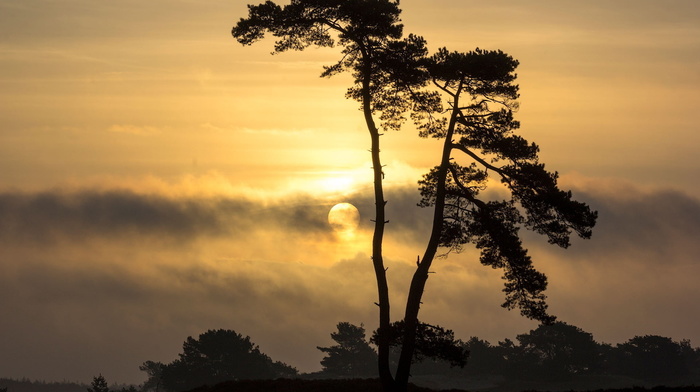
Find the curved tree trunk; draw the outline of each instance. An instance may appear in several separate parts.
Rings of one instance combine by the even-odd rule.
[[[416,333],[418,325],[418,318],[422,297],[428,277],[429,271],[439,246],[443,224],[445,200],[445,187],[450,161],[452,146],[452,138],[456,124],[456,115],[458,111],[458,101],[461,84],[454,96],[453,108],[444,143],[438,177],[431,235],[422,260],[419,260],[410,285],[404,318],[404,333],[398,367],[396,373],[395,387],[394,392],[406,392],[416,344]]]

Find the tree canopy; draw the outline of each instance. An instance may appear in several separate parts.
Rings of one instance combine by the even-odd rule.
[[[400,10],[397,3],[384,0],[292,0],[288,5],[280,6],[271,1],[256,5],[249,5],[249,16],[240,20],[231,31],[233,35],[242,45],[249,45],[261,39],[269,32],[275,38],[274,53],[281,53],[290,50],[302,50],[310,46],[325,47],[342,46],[341,57],[336,63],[325,66],[321,76],[328,77],[347,71],[354,75],[354,85],[348,89],[347,96],[367,106],[365,116],[378,113],[385,129],[398,129],[404,119],[403,114],[411,108],[410,94],[419,92],[411,90],[427,84],[428,76],[423,66],[416,66],[428,54],[425,41],[422,37],[411,35],[403,38],[403,25],[399,23]]]
[[[188,390],[206,384],[211,385],[224,381],[242,379],[264,379],[296,376],[297,370],[281,362],[276,362],[260,351],[259,347],[251,342],[250,337],[241,335],[232,330],[217,329],[208,331],[199,335],[198,340],[189,336],[183,344],[183,350],[178,359],[162,367],[162,383],[166,390],[175,392]]]
[[[88,392],[109,392],[109,389],[108,384],[105,378],[102,374],[99,375],[94,377],[90,388],[87,389]]]
[[[434,235],[423,260],[431,258],[438,247],[459,252],[467,242],[481,250],[481,264],[504,270],[506,300],[502,306],[510,309],[519,308],[524,316],[545,322],[551,322],[555,319],[547,314],[544,292],[547,283],[546,276],[535,270],[518,234],[520,225],[547,236],[550,243],[563,247],[569,247],[571,232],[588,239],[597,216],[586,204],[572,200],[572,192],[558,189],[557,173],[548,172],[538,158],[539,147],[513,132],[521,125],[513,118],[518,106],[518,87],[515,83],[518,61],[499,50],[491,51],[478,49],[465,53],[451,52],[443,48],[431,57],[429,71],[434,84],[447,98],[447,114],[443,116],[443,104],[426,104],[414,116],[422,137],[445,139],[441,164],[426,174],[420,182],[421,207],[435,207]],[[485,190],[497,187],[499,182],[510,191],[510,199],[493,199],[494,191],[482,199]],[[458,161],[466,159],[469,164],[461,165]]]
[[[416,329],[416,334],[415,349],[413,353],[413,361],[418,363],[428,359],[435,361],[442,361],[450,364],[450,366],[463,368],[467,364],[467,360],[469,356],[469,350],[465,348],[464,343],[460,340],[455,338],[453,331],[439,326],[432,325],[425,323],[419,323]],[[390,340],[390,346],[402,348],[404,344],[404,338],[406,333],[404,320],[393,323],[389,332]],[[370,341],[376,344],[378,337],[378,331],[375,332]]]
[[[328,347],[316,347],[326,355],[321,361],[324,373],[334,377],[377,377],[377,371],[376,365],[377,355],[375,351],[365,339],[365,330],[362,325],[358,326],[345,322],[340,322],[337,326],[337,332],[331,333],[331,338],[338,344]]]
[[[547,277],[535,269],[518,233],[522,226],[546,236],[551,244],[568,248],[572,232],[589,239],[598,214],[584,203],[573,200],[571,192],[560,190],[557,183],[558,174],[547,171],[538,158],[539,147],[513,132],[521,125],[513,116],[518,107],[519,87],[515,84],[518,61],[501,51],[476,49],[466,53],[452,52],[442,47],[425,62],[435,91],[414,97],[412,118],[419,130],[419,136],[444,140],[439,164],[424,175],[419,184],[421,196],[420,207],[433,207],[433,223],[430,238],[412,279],[404,317],[405,327],[404,345],[396,376],[402,385],[407,382],[417,335],[419,309],[431,266],[440,248],[447,252],[460,252],[465,244],[470,243],[481,251],[480,262],[484,265],[503,270],[505,300],[502,306],[508,309],[518,308],[523,316],[549,324],[556,318],[548,313],[544,292],[547,286]],[[508,191],[509,197],[501,198],[504,190]]]
[[[595,342],[591,334],[584,331],[577,327],[561,322],[556,322],[550,325],[542,325],[526,334],[521,334],[516,337],[520,345],[515,349],[511,359],[511,368],[518,376],[533,379],[545,377],[552,379],[569,377],[573,375],[594,373],[599,370],[601,353],[600,345]]]
[[[163,370],[165,366],[163,363],[151,361],[145,361],[138,369],[146,373],[148,378],[141,387],[145,391],[160,392],[162,388],[162,382]]]
[[[689,341],[674,342],[671,338],[654,335],[646,335],[642,336],[636,336],[624,343],[617,345],[614,356],[612,360],[615,371],[628,376],[656,381],[683,376],[690,372],[693,363],[687,359],[695,357]],[[700,363],[700,358],[696,358],[696,365]]]

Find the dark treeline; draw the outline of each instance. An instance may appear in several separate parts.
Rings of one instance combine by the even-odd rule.
[[[469,352],[468,364],[463,368],[450,368],[443,362],[429,360],[417,365],[413,375],[442,373],[456,377],[490,377],[494,384],[502,386],[530,385],[535,386],[545,383],[577,386],[572,381],[597,381],[593,384],[601,387],[648,386],[662,385],[675,386],[700,384],[700,348],[693,348],[688,340],[674,341],[670,338],[654,335],[636,336],[623,343],[614,345],[596,342],[592,335],[577,327],[561,322],[541,326],[527,333],[518,335],[515,341],[507,339],[496,344],[474,337],[460,344]]]
[[[59,382],[33,381],[25,378],[18,380],[6,378],[0,378],[0,392],[86,392],[91,386],[83,383],[65,381]],[[137,388],[127,385],[114,384],[108,387],[111,392],[134,392],[139,390]]]
[[[544,325],[516,337],[515,341],[507,339],[496,344],[474,337],[466,341],[455,339],[450,331],[428,338],[427,346],[447,347],[444,341],[450,341],[467,355],[466,365],[462,367],[440,355],[424,355],[417,358],[411,373],[416,381],[429,376],[442,376],[442,379],[471,380],[482,389],[498,390],[551,389],[558,385],[567,389],[585,388],[590,385],[600,388],[665,385],[669,386],[700,385],[700,348],[693,348],[688,340],[674,341],[670,338],[654,335],[636,336],[623,343],[614,345],[596,342],[591,334],[577,327],[561,322],[550,325]],[[338,344],[322,362],[324,368],[317,376],[364,377],[375,376],[372,371],[358,371],[367,369],[361,365],[366,359],[366,342],[362,331],[350,329],[341,322],[338,326],[339,333],[345,331],[342,337],[331,335]],[[329,349],[320,348],[325,352]]]
[[[15,380],[6,378],[0,378],[0,392],[85,392],[87,387],[85,384],[65,381],[61,382],[32,381],[28,379]]]
[[[675,341],[670,338],[654,335],[637,336],[616,345],[596,342],[591,334],[569,324],[558,322],[551,325],[542,325],[526,333],[518,335],[515,340],[506,339],[495,344],[473,337],[465,341],[455,338],[452,331],[426,325],[431,333],[423,334],[422,350],[418,351],[412,373],[413,381],[418,384],[429,384],[437,390],[465,386],[461,389],[489,391],[554,390],[590,390],[639,386],[681,386],[700,385],[700,348],[693,348],[688,340]],[[178,358],[169,363],[146,361],[138,368],[147,375],[147,380],[139,386],[108,385],[102,374],[95,377],[91,386],[69,382],[51,383],[23,380],[0,379],[0,391],[6,392],[181,392],[234,380],[305,379],[368,379],[377,377],[376,352],[362,325],[340,322],[331,336],[335,345],[317,348],[326,355],[321,361],[322,371],[302,375],[295,368],[266,356],[248,337],[231,330],[209,330],[197,338],[187,337]]]
[[[65,381],[58,382],[54,381],[51,382],[31,380],[24,378],[19,380],[7,378],[0,378],[0,392],[85,392],[90,389],[94,389],[94,385],[92,386],[87,384],[75,382]],[[107,387],[110,392],[139,392],[141,389],[131,385],[117,384],[113,384]],[[102,376],[97,376],[96,379]]]
[[[455,338],[452,331],[430,326],[423,335],[422,350],[417,351],[412,375],[415,382],[429,377],[441,379],[443,385],[450,385],[449,380],[471,381],[476,388],[468,389],[494,390],[553,389],[556,385],[572,387],[594,385],[593,389],[659,385],[674,386],[700,384],[700,348],[693,348],[688,340],[674,341],[670,338],[652,335],[636,336],[623,343],[614,345],[596,342],[592,335],[577,327],[561,322],[542,326],[517,336],[515,340],[506,339],[495,344],[473,337],[465,341]],[[317,348],[326,355],[321,361],[322,371],[300,375],[294,367],[270,359],[247,337],[230,330],[208,331],[197,338],[188,338],[178,359],[168,364],[147,361],[140,368],[147,373],[148,379],[142,386],[143,391],[166,392],[184,391],[204,384],[211,385],[228,380],[252,380],[282,378],[327,379],[350,378],[377,378],[376,352],[362,325],[358,326],[342,321],[331,335],[335,345]]]

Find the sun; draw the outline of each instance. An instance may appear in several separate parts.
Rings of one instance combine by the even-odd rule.
[[[353,205],[349,203],[339,203],[332,207],[328,214],[328,220],[329,224],[335,233],[340,237],[344,239],[348,239],[354,237],[357,228],[360,220],[360,215],[358,209]]]

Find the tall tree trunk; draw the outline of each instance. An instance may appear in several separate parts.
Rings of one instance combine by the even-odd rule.
[[[370,86],[371,71],[366,68],[362,86],[363,110],[365,119],[371,138],[371,151],[373,170],[375,201],[375,226],[372,243],[372,258],[377,282],[379,314],[379,324],[377,345],[378,349],[378,372],[385,392],[392,391],[394,382],[389,365],[389,337],[387,333],[390,327],[390,308],[388,284],[383,259],[382,247],[385,224],[386,224],[385,209],[386,201],[384,200],[383,183],[384,174],[380,158],[380,134],[372,116]]]

